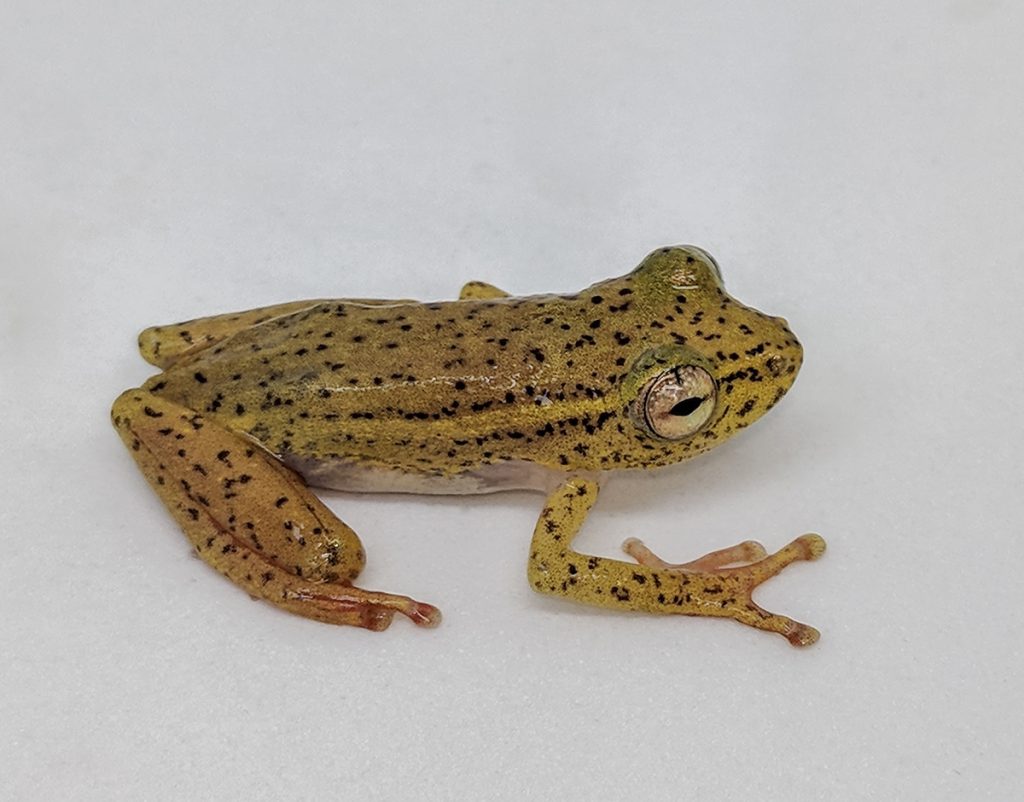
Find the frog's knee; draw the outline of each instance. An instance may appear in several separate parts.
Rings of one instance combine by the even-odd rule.
[[[131,388],[121,393],[113,402],[110,412],[111,420],[116,429],[121,429],[127,426],[136,412],[144,405],[145,391],[138,388]]]
[[[146,362],[159,367],[163,367],[169,355],[161,356],[165,343],[165,337],[161,327],[150,327],[139,333],[137,340],[138,351]]]
[[[485,282],[477,281],[470,281],[463,286],[460,292],[459,300],[482,300],[509,297],[509,293],[495,286]]]
[[[186,354],[201,350],[214,342],[216,338],[208,332],[194,333],[190,331],[187,324],[176,324],[165,326],[155,326],[147,328],[140,333],[137,341],[140,354],[148,363],[163,369],[169,368],[179,359]]]

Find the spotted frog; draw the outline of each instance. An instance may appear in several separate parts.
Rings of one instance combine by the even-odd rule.
[[[613,472],[651,469],[694,457],[721,444],[772,408],[790,388],[802,362],[802,348],[785,321],[740,304],[725,292],[717,262],[698,247],[657,249],[630,273],[572,294],[514,297],[484,282],[469,282],[455,302],[359,299],[302,301],[146,329],[138,338],[142,357],[164,371],[114,401],[112,421],[140,468],[203,560],[251,594],[299,615],[330,623],[385,630],[397,611],[424,628],[438,625],[441,613],[431,604],[354,585],[366,558],[359,538],[308,489],[308,485],[345,490],[465,494],[529,488],[548,493],[529,550],[528,579],[536,591],[611,609],[730,618],[806,646],[819,638],[816,629],[762,609],[750,598],[754,588],[795,560],[815,560],[826,548],[819,535],[803,535],[773,555],[751,540],[678,565],[664,562],[634,538],[622,548],[635,562],[585,555],[571,544],[598,495],[601,482]]]

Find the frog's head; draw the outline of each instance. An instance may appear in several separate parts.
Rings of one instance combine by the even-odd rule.
[[[769,316],[735,301],[725,292],[720,269],[712,257],[699,248],[685,246],[655,250],[629,277],[638,301],[647,307],[643,312],[652,322],[646,340],[649,347],[636,359],[621,389],[639,439],[654,445],[667,461],[686,458],[710,449],[754,421],[776,404],[793,384],[802,362],[802,347],[783,318]]]

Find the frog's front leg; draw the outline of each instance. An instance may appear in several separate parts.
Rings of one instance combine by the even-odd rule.
[[[796,647],[812,644],[820,637],[817,629],[762,609],[750,597],[756,587],[796,560],[814,560],[822,554],[826,545],[818,535],[804,535],[774,554],[766,555],[760,544],[749,541],[684,564],[672,565],[661,561],[637,540],[628,540],[623,547],[641,563],[635,564],[573,552],[570,545],[598,495],[598,484],[590,479],[572,478],[549,496],[534,531],[528,569],[530,583],[538,592],[562,595],[578,602],[615,609],[699,616],[729,617],[753,627],[782,634]]]
[[[302,479],[250,440],[210,419],[144,390],[128,390],[115,401],[112,411],[113,423],[145,476],[181,526],[199,557],[251,594],[297,614],[329,623],[354,625],[377,631],[387,628],[397,611],[422,626],[436,626],[441,619],[438,609],[403,596],[364,590],[351,584],[363,567],[365,556],[359,538],[307,489]]]
[[[479,281],[470,281],[465,284],[460,291],[459,300],[486,300],[509,297],[509,293],[495,286],[485,282]]]

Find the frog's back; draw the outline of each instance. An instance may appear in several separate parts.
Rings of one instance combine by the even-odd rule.
[[[608,424],[607,399],[617,377],[608,370],[604,339],[629,343],[629,335],[617,330],[599,331],[592,322],[607,314],[602,293],[624,291],[611,297],[613,308],[629,311],[629,277],[596,285],[582,294],[423,303],[368,304],[343,300],[317,302],[307,308],[251,326],[152,379],[147,388],[251,435],[315,483],[336,487],[374,489],[397,479],[397,474],[365,486],[355,479],[352,467],[419,476],[407,489],[467,493],[478,480],[477,472],[467,486],[422,487],[424,474],[446,480],[495,464],[483,489],[541,484],[524,463],[548,462],[555,466],[598,425]]]
[[[250,321],[182,358],[144,388],[250,436],[316,484],[357,489],[395,489],[435,492],[471,492],[541,484],[536,472],[573,473],[656,467],[687,459],[713,448],[772,408],[791,385],[802,358],[800,346],[784,322],[736,302],[725,293],[715,262],[696,248],[664,248],[653,253],[631,274],[594,285],[576,294],[478,299],[431,303],[340,300],[286,305],[287,313],[268,317],[261,311],[226,317],[227,322]],[[705,376],[712,389],[684,399],[710,411],[696,430],[677,437],[656,432],[640,397],[653,395],[651,380],[684,367]],[[663,414],[686,417],[697,408],[683,404]],[[681,391],[691,387],[675,373],[667,385]],[[353,476],[373,475],[369,484],[359,484]]]

